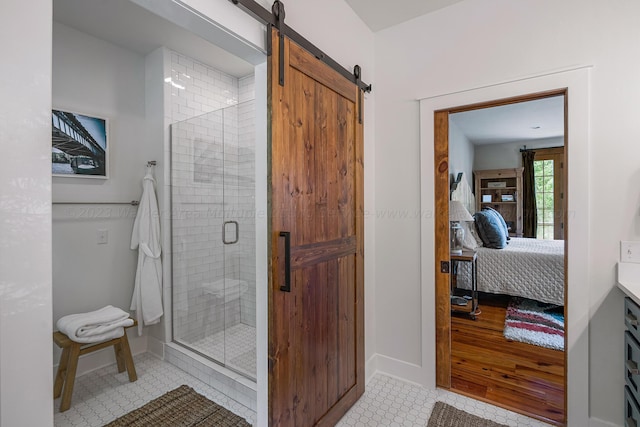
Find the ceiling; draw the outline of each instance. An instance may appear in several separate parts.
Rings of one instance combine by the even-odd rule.
[[[218,47],[191,32],[168,21],[127,0],[53,0],[53,20],[145,56],[161,46],[180,52],[235,77],[241,77],[254,73],[254,66]]]
[[[456,125],[474,145],[490,144],[543,139],[564,136],[564,96],[555,96],[547,98],[489,108],[467,111],[450,115],[450,121]]]
[[[345,0],[362,20],[366,23],[371,30],[375,32],[409,20],[414,18],[454,4],[463,0],[395,0],[391,2],[383,0]]]

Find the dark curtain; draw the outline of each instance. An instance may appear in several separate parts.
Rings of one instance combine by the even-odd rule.
[[[523,177],[523,237],[528,238],[536,238],[537,230],[537,210],[535,188],[534,163],[535,151],[522,151]]]

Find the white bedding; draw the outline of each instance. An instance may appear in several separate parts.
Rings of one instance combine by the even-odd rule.
[[[477,248],[478,290],[482,292],[519,296],[543,302],[559,305],[564,305],[564,240],[542,240],[526,238],[512,238],[505,249],[492,249],[481,247]],[[469,278],[466,267],[469,263],[462,263],[460,274]]]

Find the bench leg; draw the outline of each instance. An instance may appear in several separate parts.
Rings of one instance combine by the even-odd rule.
[[[121,341],[116,344],[114,344],[114,350],[117,363],[118,373],[122,373],[126,369],[125,362],[123,356],[123,351]]]
[[[70,351],[69,347],[65,347],[62,352],[59,363],[54,384],[53,395],[54,399],[59,398],[61,394],[68,365]]]
[[[80,344],[74,342],[70,347],[70,352],[68,360],[68,365],[66,371],[66,378],[64,382],[64,385],[60,407],[60,411],[63,412],[69,409],[73,392],[75,378],[80,352]]]
[[[133,382],[137,380],[137,375],[134,364],[129,344],[126,332],[125,333],[121,339],[120,346],[121,344],[123,357],[126,364],[127,369],[130,382]]]

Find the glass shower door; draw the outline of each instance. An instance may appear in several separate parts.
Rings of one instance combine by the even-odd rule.
[[[178,343],[214,361],[237,371],[250,378],[255,378],[255,302],[248,305],[246,300],[251,293],[255,294],[255,262],[247,264],[246,248],[255,246],[255,228],[250,226],[254,217],[246,213],[247,201],[253,198],[253,177],[247,179],[246,155],[241,154],[240,142],[245,139],[239,125],[239,106],[234,106],[176,123],[171,126],[172,153],[172,244],[173,266],[173,340]]]
[[[223,230],[225,250],[225,283],[226,305],[225,351],[224,358],[224,365],[255,379],[256,359],[255,310],[255,203],[254,150],[255,138],[254,131],[253,102],[235,105],[224,109],[224,130],[225,136],[224,159],[225,166],[224,179],[224,221]]]

